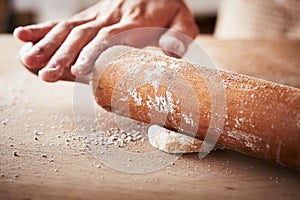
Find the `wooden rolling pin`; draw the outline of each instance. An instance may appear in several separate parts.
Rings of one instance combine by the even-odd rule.
[[[95,99],[98,104],[107,110],[143,122],[160,125],[195,137],[203,140],[210,126],[210,131],[220,134],[217,145],[260,158],[277,162],[282,165],[300,169],[300,89],[286,86],[231,72],[221,71],[206,67],[200,67],[185,61],[161,55],[156,55],[146,51],[127,47],[115,46],[104,52],[100,57],[96,65],[92,80]],[[218,98],[215,94],[213,83],[219,84],[217,78],[221,84],[220,97],[224,97],[224,110],[220,109],[223,100],[217,101],[213,98]],[[213,120],[219,120],[223,119],[221,127],[214,127]]]

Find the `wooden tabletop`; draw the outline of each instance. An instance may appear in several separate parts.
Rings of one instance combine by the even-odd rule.
[[[78,128],[73,121],[72,103],[74,91],[74,83],[62,82],[52,84],[43,82],[23,68],[19,61],[18,51],[22,44],[9,35],[0,35],[0,85],[0,199],[246,199],[300,199],[300,175],[299,171],[294,170],[228,150],[215,150],[203,159],[199,159],[197,154],[178,156],[175,161],[153,172],[143,173],[128,173],[108,167],[105,162],[86,149],[82,141],[78,139]],[[300,41],[242,41],[218,40],[208,37],[200,37],[196,40],[203,45],[218,67],[300,88]],[[103,124],[112,118],[111,114],[103,112],[102,119]],[[147,142],[136,144],[140,150],[151,148]]]

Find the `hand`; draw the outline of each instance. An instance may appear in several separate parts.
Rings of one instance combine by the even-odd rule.
[[[103,45],[106,40],[112,36],[127,30],[142,27],[158,27],[169,28],[173,31],[167,31],[159,36],[156,45],[171,52],[177,52],[181,56],[186,50],[188,45],[172,32],[175,31],[180,32],[194,39],[198,32],[197,26],[194,23],[192,15],[182,0],[103,0],[97,4],[75,15],[68,19],[58,22],[49,22],[17,28],[14,32],[15,37],[22,41],[31,43],[31,46],[27,44],[21,52],[21,60],[26,67],[31,71],[39,75],[42,80],[49,82],[54,82],[60,80],[74,80],[76,76],[86,75],[90,72],[98,56],[109,46]],[[136,39],[132,36],[134,38],[127,38],[126,41],[118,41],[119,44],[124,44],[136,47],[140,47],[145,38]],[[167,51],[165,53],[172,56],[175,56]],[[149,36],[145,35],[146,39]]]

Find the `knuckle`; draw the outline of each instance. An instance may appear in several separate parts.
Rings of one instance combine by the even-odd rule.
[[[43,46],[36,46],[38,47],[34,47],[33,51],[34,49],[34,54],[36,55],[43,56],[46,51],[46,48]]]
[[[116,28],[109,27],[105,27],[101,29],[100,34],[104,36],[110,36],[114,34],[115,31],[116,33]]]
[[[80,27],[76,27],[72,29],[71,34],[73,36],[79,37],[83,36],[86,32],[86,30],[84,28]]]
[[[73,28],[75,25],[75,23],[67,20],[62,20],[64,21],[61,21],[58,25],[60,28],[69,30]]]
[[[117,26],[111,26],[105,27],[101,29],[101,33],[108,36],[112,36],[116,34],[121,33],[123,31],[125,31],[129,29],[135,25],[131,24],[132,25],[125,24],[120,24]]]
[[[90,35],[91,34],[93,29],[91,28],[93,27],[85,26],[78,26],[74,28],[73,29],[71,32],[71,34],[77,37],[82,37],[86,35]]]

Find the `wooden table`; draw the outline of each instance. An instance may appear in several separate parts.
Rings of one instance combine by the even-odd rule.
[[[1,62],[0,71],[0,175],[0,199],[147,199],[276,199],[300,199],[300,176],[299,171],[294,170],[228,150],[216,150],[200,161],[196,154],[182,156],[171,165],[154,172],[135,174],[123,172],[109,168],[100,160],[96,158],[83,148],[83,143],[76,138],[76,127],[73,122],[72,107],[74,84],[63,82],[51,84],[42,82],[23,68],[18,59],[18,50],[22,44],[9,35],[0,35]],[[198,37],[197,41],[202,43],[216,63],[218,67],[282,83],[300,88],[300,41],[222,41],[207,37]],[[141,149],[149,145],[145,142],[138,145]],[[107,119],[109,115],[104,113],[103,120]]]

